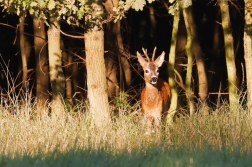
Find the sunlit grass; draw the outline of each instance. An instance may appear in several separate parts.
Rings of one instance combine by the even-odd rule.
[[[86,112],[80,108],[80,112],[67,112],[57,117],[51,116],[40,118],[32,115],[37,112],[32,104],[27,105],[15,103],[19,105],[2,106],[0,109],[0,166],[6,167],[27,166],[107,166],[205,166],[248,166],[251,164],[252,146],[251,138],[252,129],[251,119],[245,111],[241,110],[238,112],[227,111],[227,107],[220,111],[207,116],[201,116],[196,114],[192,116],[181,116],[177,118],[172,127],[164,127],[160,135],[158,132],[151,135],[145,135],[145,128],[143,122],[143,116],[140,114],[120,114],[112,115],[112,127],[102,130],[98,130],[91,126],[91,118],[87,110]],[[131,109],[136,113],[140,112],[138,105]],[[28,110],[31,114],[26,114]],[[84,107],[86,105],[78,105]]]

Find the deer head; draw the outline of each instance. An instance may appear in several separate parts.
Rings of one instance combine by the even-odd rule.
[[[138,60],[143,69],[144,73],[144,78],[146,82],[152,84],[152,85],[156,85],[158,80],[159,70],[159,68],[162,64],[164,62],[165,52],[163,51],[159,57],[154,60],[156,49],[156,47],[155,47],[153,52],[152,59],[150,60],[147,54],[147,49],[142,48],[143,52],[147,59],[147,61],[143,58],[141,54],[138,51],[137,54]]]

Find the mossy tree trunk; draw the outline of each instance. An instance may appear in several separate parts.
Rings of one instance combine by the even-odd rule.
[[[50,20],[51,24],[49,28],[48,29],[48,41],[49,61],[49,72],[51,85],[52,91],[52,99],[51,104],[52,114],[57,114],[55,115],[62,114],[64,111],[64,107],[63,102],[65,95],[65,79],[62,67],[62,52],[60,48],[60,26],[59,21],[55,18],[57,17],[51,17]]]
[[[168,112],[167,119],[167,124],[170,125],[173,123],[173,119],[177,109],[178,98],[178,94],[175,81],[174,71],[176,54],[176,47],[178,28],[179,22],[180,10],[177,10],[174,15],[173,26],[172,36],[170,49],[169,58],[168,63],[169,61],[168,68],[168,72],[169,76],[168,80],[171,88],[171,103],[170,108]]]
[[[49,99],[49,67],[48,60],[47,43],[45,29],[45,25],[43,21],[37,19],[33,19],[34,40],[34,46],[36,61],[36,90],[37,106],[37,110],[40,115],[43,115],[48,113],[47,111],[48,107],[47,107],[46,103]]]
[[[88,20],[91,22],[86,22],[86,30],[84,34],[85,49],[86,57],[87,81],[88,95],[89,105],[89,109],[92,116],[92,122],[93,126],[100,130],[110,125],[111,122],[110,117],[110,112],[108,100],[108,94],[106,80],[106,73],[104,55],[104,33],[103,29],[100,24],[95,24],[101,20],[92,21],[94,20]],[[102,1],[101,0],[94,2],[90,0],[87,5],[92,5],[94,11],[100,15],[95,16],[98,20],[103,13]]]
[[[244,36],[244,55],[246,67],[247,89],[247,106],[251,116],[252,116],[252,1],[250,0],[245,0],[245,17]]]
[[[235,63],[234,46],[233,42],[234,44],[232,33],[232,29],[229,12],[228,1],[224,0],[219,0],[219,4],[221,12],[222,24],[224,37],[225,51],[226,64],[227,68],[228,81],[229,101],[230,109],[236,111],[238,111],[237,108],[239,104],[239,99],[237,93],[237,88],[236,69]]]
[[[201,107],[202,111],[201,109],[202,114],[207,115],[208,113],[208,105],[206,101],[208,96],[208,84],[206,72],[205,65],[203,57],[203,52],[201,48],[199,43],[198,38],[196,27],[193,16],[193,12],[192,10],[193,8],[194,7],[190,6],[183,10],[183,14],[186,26],[188,36],[191,36],[191,43],[190,50],[193,57],[194,55],[196,62],[198,77],[198,95],[201,102],[202,103]]]
[[[193,92],[191,88],[192,74],[193,61],[192,46],[192,34],[190,24],[189,26],[188,16],[186,12],[186,9],[183,9],[183,14],[186,27],[187,33],[187,42],[186,46],[187,62],[187,70],[185,84],[185,89],[187,100],[189,107],[190,115],[193,115],[195,111],[195,109],[193,99]]]

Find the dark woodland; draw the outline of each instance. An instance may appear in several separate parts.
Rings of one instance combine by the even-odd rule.
[[[168,64],[171,42],[174,16],[168,13],[168,8],[170,4],[163,0],[159,0],[145,6],[142,11],[135,11],[130,9],[120,21],[120,24],[112,22],[103,24],[104,34],[104,55],[106,70],[106,76],[108,88],[108,98],[111,105],[115,104],[115,98],[122,94],[119,92],[126,92],[129,98],[128,102],[133,105],[140,100],[140,92],[144,85],[143,72],[137,60],[136,55],[137,51],[142,53],[142,48],[146,48],[151,55],[155,46],[157,49],[156,56],[160,55],[163,50],[165,53],[165,61],[160,70],[160,77],[168,81]],[[199,94],[199,75],[195,56],[193,59],[191,86],[195,106],[206,103],[208,107],[214,110],[219,108],[221,103],[229,102],[228,81],[227,66],[225,56],[226,49],[224,41],[224,36],[222,22],[221,11],[217,1],[213,1],[193,0],[193,4],[190,8],[194,22],[194,26],[196,31],[196,42],[201,50],[192,50],[193,55],[200,54],[204,63],[207,79],[207,94],[204,103]],[[27,61],[27,66],[28,72],[25,81],[23,78],[22,60],[20,46],[20,35],[19,16],[6,13],[1,7],[0,18],[0,83],[1,99],[7,99],[10,94],[14,92],[18,94],[29,92],[29,96],[36,97],[38,93],[36,85],[38,81],[35,79],[43,75],[49,75],[48,70],[43,71],[45,74],[38,74],[35,50],[33,21],[32,17],[28,14],[25,19],[24,28],[24,34],[26,39]],[[80,27],[74,25],[70,25],[61,19],[61,35],[62,66],[65,79],[65,91],[63,95],[65,100],[69,102],[72,106],[87,99],[87,77],[85,49],[85,43],[83,38],[76,38],[76,36],[83,36],[85,27],[80,20]],[[244,8],[245,4],[243,0],[232,1],[228,2],[234,50],[236,73],[236,92],[239,96],[240,104],[246,108],[246,93],[247,89],[243,39],[244,35]],[[187,57],[186,47],[187,39],[187,31],[182,11],[180,12],[176,48],[176,61],[175,68],[177,72],[175,76],[178,95],[178,107],[188,111],[187,97],[185,94],[185,90],[182,85],[185,85]],[[47,81],[48,85],[42,93],[48,100],[52,99],[52,89],[51,84]],[[120,26],[120,32],[122,41],[121,46],[116,35],[116,25]],[[123,60],[128,62],[127,73],[123,67]],[[46,38],[44,47],[47,51],[47,39]],[[45,33],[49,29],[45,24]],[[182,77],[182,81],[178,78]]]

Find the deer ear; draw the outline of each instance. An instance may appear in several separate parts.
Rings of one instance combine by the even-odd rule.
[[[165,52],[163,51],[161,55],[155,60],[155,64],[159,67],[163,64],[165,56]]]
[[[145,66],[147,62],[141,55],[137,50],[137,57],[139,62],[142,67],[144,67]]]

